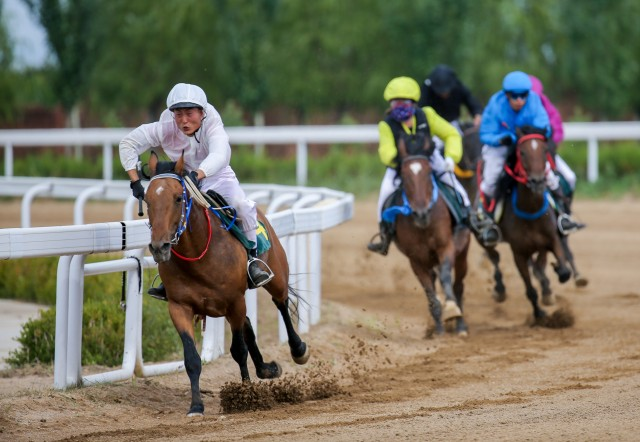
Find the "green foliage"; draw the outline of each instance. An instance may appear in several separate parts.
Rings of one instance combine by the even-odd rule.
[[[58,258],[36,258],[28,260],[22,259],[8,260],[0,261],[0,298],[5,299],[14,299],[46,305],[51,305],[55,304],[56,281]]]
[[[8,364],[14,367],[18,367],[28,365],[33,365],[38,363],[45,364],[50,364],[54,361],[55,345],[55,309],[50,309],[41,311],[39,318],[27,321],[24,325],[17,340],[21,345],[18,349],[10,352],[8,357],[5,359]]]
[[[177,81],[200,84],[217,107],[234,99],[248,116],[271,109],[292,111],[295,122],[306,123],[312,112],[330,112],[338,118],[345,112],[354,111],[361,117],[383,105],[381,92],[390,78],[406,74],[421,81],[436,64],[449,63],[480,98],[486,101],[498,88],[505,73],[518,68],[538,75],[555,101],[581,107],[592,118],[624,118],[640,111],[640,92],[634,83],[640,75],[640,30],[635,21],[640,12],[640,3],[634,0],[621,0],[610,4],[599,0],[584,0],[579,7],[569,0],[496,0],[489,2],[458,0],[454,2],[395,0],[316,0],[308,3],[297,0],[265,0],[257,2],[203,1],[158,2],[154,0],[24,0],[44,26],[57,63],[44,68],[49,81],[33,83],[43,91],[31,95],[45,97],[54,92],[56,102],[68,110],[81,103],[107,125],[129,125],[139,121],[139,115],[157,116],[164,107],[167,92]],[[16,78],[0,79],[0,91],[17,99],[1,103],[0,114],[11,115],[11,110],[22,103]],[[0,67],[9,59],[11,46],[0,27]]]
[[[58,258],[40,258],[36,259],[0,261],[0,298],[6,298],[39,303],[50,308],[43,310],[38,318],[29,320],[25,323],[17,340],[21,344],[18,349],[10,353],[7,362],[14,367],[38,363],[49,364],[53,362],[55,337],[55,319],[56,285],[56,271]],[[119,307],[122,290],[122,272],[85,277],[84,293],[82,365],[96,365],[115,366],[122,364],[125,313]],[[143,300],[143,359],[148,362],[161,361],[170,358],[181,359],[182,344],[168,315],[166,303],[162,303],[145,296]],[[89,256],[88,261],[105,261],[105,255]],[[151,280],[155,272],[148,270],[145,274],[145,280]]]
[[[327,187],[357,194],[369,193],[379,188],[381,178],[384,172],[384,167],[380,164],[377,153],[362,145],[335,145],[327,148],[327,150],[316,156],[311,155],[308,164],[307,185],[313,187]],[[296,185],[296,158],[288,157],[280,158],[260,156],[256,154],[253,147],[247,146],[242,146],[234,149],[232,157],[232,165],[241,183],[274,183],[286,185]]]

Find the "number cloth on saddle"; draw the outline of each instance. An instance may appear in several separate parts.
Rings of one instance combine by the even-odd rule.
[[[243,245],[248,250],[253,249],[255,245],[253,241],[248,240],[246,236],[238,224],[236,216],[235,209],[227,204],[223,197],[214,191],[210,190],[202,194],[210,205],[209,210],[213,212],[223,223],[223,227],[231,232]],[[264,225],[261,221],[258,221],[258,225],[256,229],[257,250],[258,256],[271,248],[271,243]]]

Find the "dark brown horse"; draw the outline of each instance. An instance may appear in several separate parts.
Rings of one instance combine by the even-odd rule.
[[[195,205],[184,183],[183,157],[175,163],[159,163],[156,155],[152,152],[149,164],[152,178],[145,196],[151,231],[150,249],[167,292],[169,313],[183,343],[185,368],[191,383],[191,404],[188,415],[201,415],[204,409],[199,386],[201,362],[194,339],[194,317],[225,317],[230,325],[232,336],[230,353],[239,366],[242,381],[250,381],[246,355],[250,355],[256,368],[256,375],[261,379],[278,378],[281,374],[281,367],[275,362],[265,363],[258,347],[252,326],[247,315],[244,295],[247,288],[247,250],[231,233],[221,226],[221,221],[206,208]],[[266,217],[259,210],[258,219],[264,224],[271,247],[259,257],[273,270],[274,278],[265,286],[283,319],[286,327],[291,354],[296,363],[305,364],[309,356],[307,347],[294,330],[288,307],[289,294],[296,295],[288,285],[289,269],[285,252]],[[165,173],[158,173],[161,165]]]
[[[477,181],[476,176],[477,164],[481,157],[482,144],[479,135],[479,129],[474,126],[472,122],[460,122],[460,127],[462,131],[463,153],[461,160],[456,166],[455,170],[455,174],[459,181],[465,189],[471,201],[475,200],[477,192]]]
[[[556,215],[549,202],[545,181],[545,172],[547,157],[547,146],[545,137],[537,132],[520,136],[515,151],[516,160],[513,169],[506,165],[505,169],[515,183],[510,186],[505,197],[503,212],[500,216],[500,209],[496,208],[496,217],[502,233],[502,239],[510,245],[517,268],[525,284],[527,297],[532,305],[535,322],[543,325],[547,313],[539,306],[537,290],[532,285],[529,265],[533,266],[534,275],[539,279],[542,286],[543,303],[550,304],[551,293],[548,280],[544,274],[547,253],[551,252],[558,262],[553,266],[562,284],[571,277],[571,271],[568,267],[565,252],[556,225]],[[494,267],[494,299],[498,302],[503,302],[506,298],[506,292],[499,266],[500,254],[495,248],[487,248],[487,254]]]
[[[399,159],[401,163],[400,172],[403,193],[411,213],[407,216],[397,216],[394,240],[399,250],[409,258],[412,269],[425,290],[437,334],[444,334],[444,321],[456,319],[456,333],[465,337],[469,331],[462,315],[464,281],[467,271],[467,256],[470,239],[469,229],[463,228],[454,228],[451,216],[443,197],[439,195],[428,157],[429,144],[422,145],[420,150],[408,149],[405,140],[401,137],[398,143]],[[439,278],[445,297],[444,309],[436,295],[435,284],[436,273]],[[455,279],[452,283],[452,274],[455,269]]]

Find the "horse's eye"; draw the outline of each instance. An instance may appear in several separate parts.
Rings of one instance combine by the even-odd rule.
[[[181,204],[183,200],[182,196],[178,196],[176,199],[176,203],[180,204],[180,202]]]

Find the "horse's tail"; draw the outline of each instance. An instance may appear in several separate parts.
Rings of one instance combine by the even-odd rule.
[[[290,285],[286,286],[288,287],[289,299],[293,298],[297,301],[294,303],[289,303],[288,305],[290,313],[298,319],[299,319],[299,313],[300,305],[305,305],[308,311],[310,308],[309,302],[302,297],[300,295],[296,289]]]

